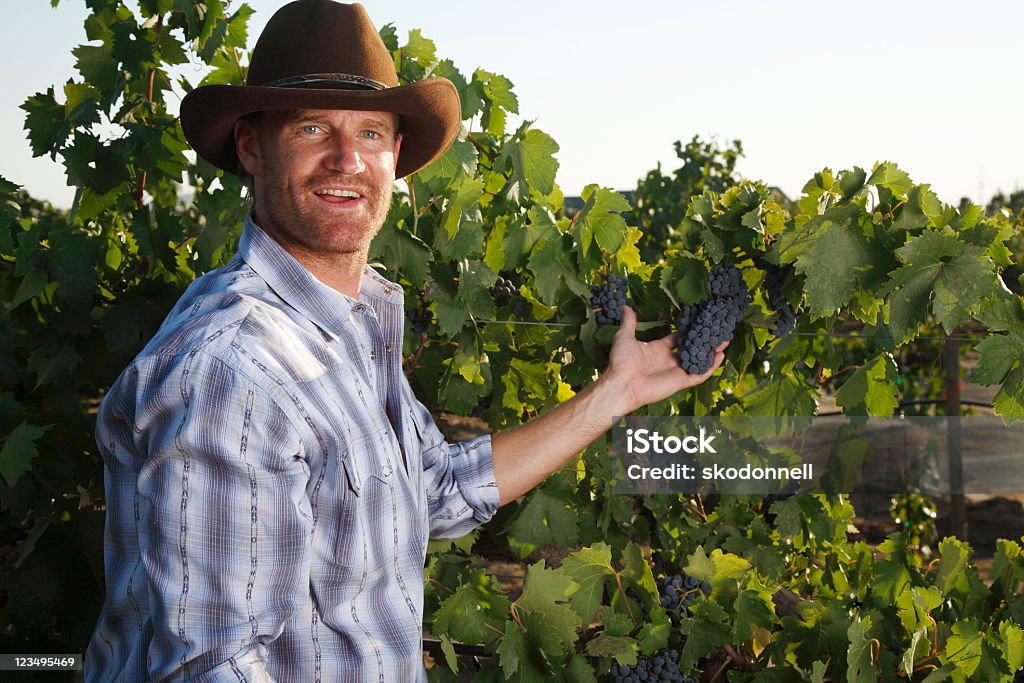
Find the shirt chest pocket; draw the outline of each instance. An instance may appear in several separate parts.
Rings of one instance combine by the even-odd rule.
[[[395,492],[395,483],[398,473],[388,452],[387,435],[371,431],[352,441],[338,456],[344,479],[331,503],[330,523],[333,527],[333,559],[358,581],[360,576],[380,570],[385,560],[393,556],[393,541],[398,513]]]

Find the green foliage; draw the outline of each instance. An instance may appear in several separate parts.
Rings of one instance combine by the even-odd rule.
[[[390,24],[381,30],[404,83],[443,74],[460,90],[464,126],[451,150],[396,191],[388,221],[372,246],[371,258],[406,289],[405,369],[420,396],[434,410],[481,416],[495,429],[517,425],[579,392],[605,363],[612,330],[598,326],[589,307],[589,286],[612,272],[627,275],[645,339],[666,335],[678,307],[705,298],[708,269],[723,260],[737,264],[755,297],[718,373],[703,385],[642,411],[651,414],[768,416],[764,430],[803,429],[826,393],[850,416],[891,416],[907,400],[936,395],[938,368],[912,356],[920,338],[985,328],[975,380],[1000,386],[994,409],[1008,421],[1024,419],[1024,305],[1005,285],[1021,238],[1020,222],[1003,212],[990,215],[969,203],[952,208],[892,163],[813,175],[793,205],[763,183],[740,180],[734,169],[743,148],[699,141],[675,145],[683,165],[669,176],[656,168],[640,184],[631,203],[598,183],[583,190],[583,208],[568,216],[557,180],[557,142],[528,121],[512,131],[506,124],[521,106],[509,79],[482,69],[463,73],[416,29],[404,41]],[[483,530],[475,548],[532,560],[553,547],[561,561],[529,563],[521,594],[507,593],[463,545],[430,555],[426,575],[426,621],[443,646],[431,678],[469,674],[484,680],[593,680],[666,646],[680,651],[683,669],[737,681],[936,679],[1008,681],[1024,661],[1024,556],[1016,542],[1002,541],[993,561],[991,587],[980,581],[967,544],[945,538],[930,565],[919,552],[928,528],[909,526],[874,549],[847,539],[854,510],[843,496],[797,496],[769,504],[749,496],[724,496],[716,502],[681,496],[616,497],[608,451],[600,441]],[[115,0],[94,0],[85,26],[88,43],[73,50],[80,77],[25,101],[27,134],[34,153],[60,159],[77,194],[70,212],[58,211],[0,178],[0,283],[6,303],[0,313],[0,518],[6,543],[0,562],[2,585],[25,587],[0,599],[0,637],[8,651],[83,651],[101,598],[102,467],[92,440],[95,404],[124,365],[145,344],[186,284],[231,257],[244,210],[240,181],[191,158],[168,102],[197,84],[171,80],[168,67],[189,62],[204,65],[203,83],[238,83],[245,77],[248,7],[219,1],[143,0],[136,11]],[[797,334],[776,341],[763,285],[768,265],[792,268],[783,295],[801,314]],[[711,584],[711,592],[685,607],[676,622],[659,603],[656,578],[681,571]],[[501,276],[514,282],[530,311],[495,304],[486,290]],[[865,446],[851,424],[840,432],[833,454],[855,460]],[[482,646],[493,657],[491,670],[456,656],[458,643]]]

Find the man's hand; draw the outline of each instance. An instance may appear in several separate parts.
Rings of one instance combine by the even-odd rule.
[[[681,369],[672,351],[674,345],[673,334],[652,342],[642,342],[635,339],[636,319],[632,309],[622,311],[622,323],[615,335],[607,369],[598,381],[585,388],[573,398],[519,427],[494,434],[492,438],[492,452],[495,476],[502,505],[521,496],[611,427],[613,420],[629,413],[641,406],[661,400],[681,390],[701,383],[713,374],[723,361],[725,344],[718,348],[711,368],[702,375],[690,375]]]
[[[619,414],[624,415],[642,406],[665,399],[681,390],[695,386],[707,380],[721,365],[728,342],[721,344],[716,351],[713,364],[707,372],[699,375],[691,375],[682,370],[672,348],[676,345],[675,333],[649,343],[635,339],[636,319],[634,311],[628,307],[622,307],[622,323],[615,335],[610,354],[608,367],[601,380],[616,388],[624,403]]]

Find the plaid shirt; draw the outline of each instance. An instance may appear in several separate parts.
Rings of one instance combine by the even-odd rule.
[[[107,510],[105,545],[107,598],[85,659],[88,681],[374,681],[390,683],[425,679],[421,647],[424,559],[428,536],[457,537],[491,518],[498,504],[488,436],[455,445],[446,443],[425,407],[416,399],[401,369],[403,299],[402,290],[367,267],[359,302],[322,285],[251,221],[247,221],[237,255],[229,264],[198,279],[181,298],[153,340],[116,381],[99,409],[97,438],[105,463]]]

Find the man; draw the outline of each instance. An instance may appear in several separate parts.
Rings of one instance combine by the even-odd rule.
[[[386,218],[393,180],[423,167],[444,152],[460,128],[460,106],[454,86],[442,78],[399,86],[390,56],[362,7],[325,0],[300,0],[278,11],[255,46],[246,87],[212,86],[195,90],[182,103],[182,125],[196,152],[222,168],[251,177],[254,202],[235,260],[193,282],[154,338],[111,388],[100,409],[97,438],[105,461],[108,510],[106,536],[107,599],[87,654],[86,675],[89,681],[421,681],[422,570],[428,536],[457,537],[490,518],[499,505],[519,497],[609,428],[613,418],[705,380],[677,368],[669,338],[646,345],[634,339],[635,319],[627,309],[603,378],[564,404],[519,429],[448,445],[401,373],[402,292],[366,266],[368,245]]]

